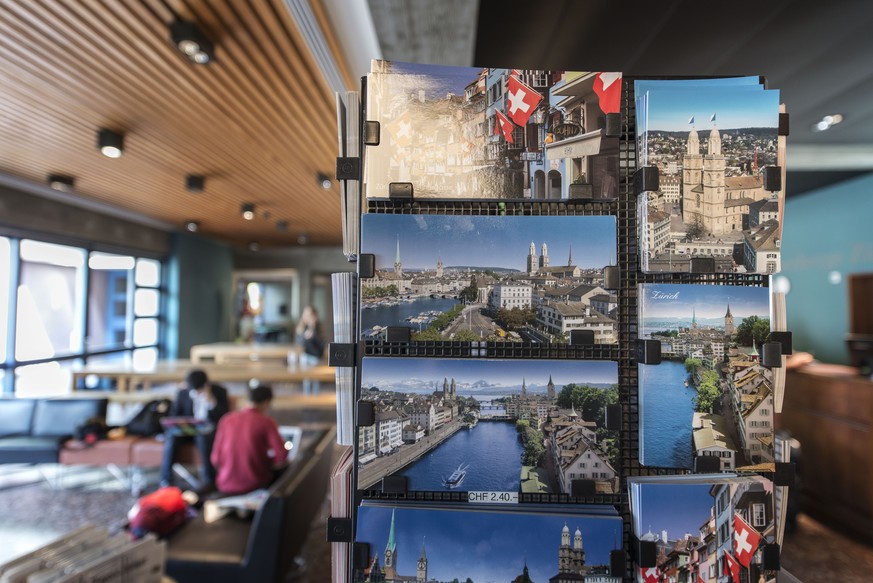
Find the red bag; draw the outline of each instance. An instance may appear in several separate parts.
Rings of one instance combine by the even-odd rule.
[[[185,523],[187,519],[187,504],[182,495],[182,491],[177,487],[164,487],[142,497],[129,513],[131,533],[138,538],[150,532],[162,537],[171,534]]]

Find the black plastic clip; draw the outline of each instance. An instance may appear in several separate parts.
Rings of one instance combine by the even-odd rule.
[[[389,185],[389,199],[396,199],[409,200],[413,199],[414,188],[412,183],[408,182],[391,182]]]
[[[357,426],[362,427],[368,427],[375,424],[375,408],[373,403],[369,401],[364,401],[362,400],[357,402]]]
[[[411,330],[409,327],[393,326],[388,326],[386,329],[386,342],[393,343],[409,343],[411,340]]]
[[[370,547],[369,543],[360,543],[356,542],[353,544],[352,555],[353,569],[365,569],[369,566],[370,556]]]
[[[782,368],[782,344],[778,342],[767,342],[761,345],[761,364],[769,368]]]
[[[659,181],[659,175],[657,167],[653,166],[645,166],[638,169],[634,176],[634,183],[635,193],[638,195],[644,192],[654,192],[660,190]]]
[[[378,146],[380,143],[380,123],[377,121],[365,121],[363,128],[363,143],[367,146]]]
[[[603,288],[610,290],[616,290],[620,288],[620,277],[621,271],[619,266],[615,265],[604,267],[603,274]]]
[[[338,157],[336,160],[336,180],[359,180],[361,171],[361,160],[357,157]]]
[[[692,257],[690,261],[690,273],[714,273],[716,269],[715,261],[715,257]]]
[[[649,364],[656,365],[661,363],[661,342],[657,340],[638,340],[637,349],[637,360],[639,364]]]
[[[399,476],[395,475],[393,476],[387,476],[383,477],[381,491],[387,494],[398,494],[405,495],[408,489],[407,480],[407,476]]]
[[[657,566],[657,547],[655,541],[643,541],[633,536],[633,545],[636,565],[644,569],[652,568]]]
[[[369,279],[375,277],[375,254],[365,253],[358,256],[358,274],[361,279]]]
[[[586,346],[595,344],[595,334],[593,330],[571,330],[570,333],[569,344],[575,346]]]
[[[781,568],[780,549],[780,545],[775,543],[762,545],[762,563],[761,561],[762,570],[767,571],[779,571]]]
[[[604,137],[621,137],[621,113],[610,113],[605,116],[605,120]]]
[[[618,549],[610,551],[610,573],[611,577],[616,577],[622,579],[626,576],[627,556],[624,550]]]
[[[613,431],[620,431],[622,427],[622,408],[620,404],[612,404],[606,406],[605,415],[605,429]]]
[[[775,464],[775,471],[773,477],[773,482],[775,486],[792,487],[796,484],[796,465],[792,462],[779,462]]]
[[[782,170],[780,166],[768,166],[764,168],[764,189],[771,192],[777,192],[782,190]]]
[[[789,113],[779,113],[778,122],[778,136],[789,136]]]
[[[349,518],[340,518],[328,517],[327,522],[327,538],[328,542],[352,542],[352,520]]]
[[[595,481],[590,479],[575,479],[571,481],[571,496],[575,497],[588,498],[593,497],[596,493]]]
[[[352,367],[356,365],[356,345],[351,343],[329,343],[328,364],[332,367]]]
[[[699,474],[709,474],[722,472],[721,463],[720,458],[713,456],[695,456],[693,472]]]
[[[769,342],[781,343],[781,354],[786,356],[793,354],[793,336],[791,331],[772,331],[769,336]]]

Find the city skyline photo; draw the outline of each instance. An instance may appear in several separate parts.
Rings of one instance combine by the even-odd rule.
[[[707,131],[713,127],[723,130],[747,128],[772,128],[775,136],[778,127],[779,105],[779,92],[775,90],[762,90],[761,86],[747,85],[728,87],[701,87],[669,89],[650,90],[647,96],[646,131],[675,131],[688,132],[693,127],[700,131]],[[712,115],[717,116],[713,122]],[[693,117],[694,123],[689,122]]]
[[[531,241],[539,256],[543,242],[547,245],[551,266],[566,265],[572,251],[573,264],[585,269],[600,269],[616,261],[616,224],[614,216],[451,216],[429,215],[389,215],[367,214],[362,217],[361,252],[376,254],[376,270],[393,270],[399,241],[401,265],[404,270],[418,271],[435,269],[437,261],[441,259],[444,266],[494,268],[525,272]]]
[[[645,320],[671,318],[690,319],[693,312],[698,319],[723,319],[728,305],[737,325],[744,318],[755,315],[762,318],[769,318],[770,302],[769,288],[724,285],[672,284],[641,284],[640,289],[640,318]]]

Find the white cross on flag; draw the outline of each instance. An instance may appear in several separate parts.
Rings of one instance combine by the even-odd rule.
[[[761,535],[745,522],[739,514],[735,512],[734,531],[734,548],[737,561],[747,568],[750,566],[752,557],[757,548],[761,538]]]
[[[658,583],[660,577],[660,573],[658,567],[641,567],[641,573],[644,583]]]
[[[498,110],[495,110],[496,116],[495,131],[493,132],[497,135],[502,134],[508,143],[514,143],[513,136],[513,131],[514,127],[511,121],[502,113]]]
[[[404,148],[411,144],[413,136],[412,120],[412,116],[407,109],[403,113],[390,123],[390,130],[394,144],[399,147]]]
[[[730,553],[725,552],[724,557],[725,558],[724,567],[726,576],[729,572],[733,579],[735,583],[740,583],[740,566],[735,558],[730,555]]]
[[[593,89],[599,99],[599,105],[602,111],[607,114],[620,112],[620,102],[622,82],[622,74],[613,72],[601,72],[596,75],[593,85]]]
[[[507,86],[507,113],[514,123],[522,127],[526,126],[528,120],[540,102],[543,98],[543,96],[522,82],[515,76],[511,75],[508,79]]]

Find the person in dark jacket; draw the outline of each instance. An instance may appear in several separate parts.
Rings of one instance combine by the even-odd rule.
[[[301,315],[296,331],[296,339],[300,352],[299,356],[301,365],[314,366],[321,362],[326,344],[317,311],[312,305],[305,307]],[[320,389],[319,381],[304,378],[303,385],[304,393],[318,393]]]
[[[177,393],[168,413],[169,417],[192,417],[202,420],[208,420],[215,427],[220,419],[229,411],[229,402],[226,388],[210,383],[204,370],[196,369],[189,372],[183,385]],[[172,471],[173,461],[178,443],[182,440],[194,439],[199,452],[201,462],[200,475],[200,488],[209,488],[214,484],[215,470],[210,460],[214,436],[214,432],[199,434],[193,437],[177,436],[165,432],[165,438],[160,477],[162,486],[171,485],[173,476]]]

